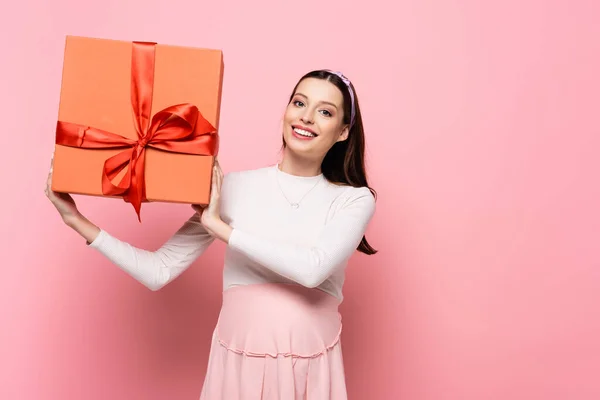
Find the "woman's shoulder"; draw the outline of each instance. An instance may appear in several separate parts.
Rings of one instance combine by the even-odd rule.
[[[330,182],[329,187],[333,190],[339,193],[339,195],[349,200],[361,199],[365,199],[370,202],[375,202],[375,195],[374,191],[370,188],[366,186],[354,186],[347,184]]]
[[[353,210],[370,215],[374,214],[376,203],[376,195],[368,186],[354,186],[346,184],[333,183],[329,183],[329,188],[335,193],[334,200],[335,209],[340,210]]]
[[[272,176],[275,172],[276,165],[267,165],[269,166],[258,167],[250,169],[231,171],[224,175],[224,185],[228,191],[240,193],[240,191],[249,190],[253,192],[260,189],[264,184],[268,185]],[[369,208],[374,207],[375,201],[375,193],[368,186],[357,186],[328,182],[327,184],[328,190],[338,202],[347,204],[354,203],[360,203]]]
[[[267,179],[271,168],[270,165],[266,167],[259,167],[251,169],[231,171],[225,173],[223,179],[228,185],[237,186],[244,184],[247,185],[253,185]]]
[[[243,194],[249,191],[254,192],[266,183],[268,180],[271,167],[267,166],[268,167],[260,167],[251,169],[230,171],[224,174],[222,190],[229,195],[234,193],[239,194]]]

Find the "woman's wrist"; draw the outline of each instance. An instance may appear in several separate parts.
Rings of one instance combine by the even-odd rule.
[[[233,229],[226,223],[220,218],[208,218],[204,224],[207,229],[212,233],[212,235],[226,243],[228,243]]]
[[[63,219],[64,223],[79,234],[85,239],[88,244],[93,242],[96,238],[100,232],[99,228],[81,214],[77,213],[78,214],[73,214],[64,216]]]

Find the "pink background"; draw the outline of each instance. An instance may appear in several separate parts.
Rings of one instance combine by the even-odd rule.
[[[223,245],[216,245],[180,278],[158,293],[150,292],[86,246],[80,238],[63,226],[43,194],[57,112],[65,34],[221,48],[226,61],[221,133],[224,171],[261,167],[278,159],[280,118],[296,78],[312,68],[341,68],[358,88],[368,134],[368,162],[372,183],[379,193],[378,211],[367,235],[380,253],[375,257],[355,256],[350,265],[343,307],[345,356],[350,399],[471,400],[590,400],[600,398],[600,156],[600,3],[593,1],[364,1],[238,1],[38,1],[13,2],[1,17],[3,118],[1,171],[2,187],[2,245],[0,357],[0,399],[197,399],[205,370],[209,340],[219,310]],[[189,206],[146,205],[143,210],[144,224],[139,225],[130,206],[116,200],[79,198],[81,210],[109,232],[144,248],[157,248],[189,216]]]

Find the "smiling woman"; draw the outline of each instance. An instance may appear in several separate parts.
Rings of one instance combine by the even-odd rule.
[[[338,308],[343,299],[342,291],[348,259],[358,250],[369,255],[376,252],[363,236],[375,211],[375,191],[368,186],[364,162],[364,129],[354,86],[340,73],[321,70],[308,73],[295,86],[284,115],[283,138],[283,158],[280,164],[264,168],[229,173],[224,178],[219,165],[215,163],[210,204],[206,207],[193,206],[196,211],[159,250],[149,251],[137,248],[112,236],[92,223],[79,212],[71,196],[50,191],[51,169],[46,192],[65,223],[86,239],[90,246],[151,290],[158,290],[178,277],[217,239],[227,243],[223,279],[223,305],[214,331],[207,372],[201,394],[204,400],[249,398],[264,399],[322,399],[345,400],[347,396],[340,338],[342,323]]]
[[[311,140],[319,137],[318,145],[302,149],[306,152],[312,152],[312,157],[323,157],[335,142],[346,140],[348,136],[348,126],[340,126],[343,121],[343,94],[332,84],[323,84],[321,80],[314,78],[305,78],[298,86],[286,111],[284,120],[286,124],[284,128],[284,139],[290,139],[290,135],[301,140]]]
[[[353,84],[341,73],[328,70],[316,70],[308,73],[301,78],[292,92],[284,118],[283,140],[284,154],[282,165],[289,161],[289,168],[303,164],[307,161],[311,164],[319,166],[317,173],[322,173],[329,182],[357,187],[367,187],[373,195],[377,194],[368,184],[364,159],[365,147],[365,136],[359,104]],[[371,247],[364,237],[358,250],[366,254],[375,254],[376,250]],[[322,135],[321,141],[316,144],[304,145],[293,139],[306,140],[307,133],[311,133],[310,140]]]

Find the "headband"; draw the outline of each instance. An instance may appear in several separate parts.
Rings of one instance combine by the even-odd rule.
[[[350,125],[351,128],[354,123],[355,113],[355,104],[354,93],[350,84],[350,83],[349,79],[344,76],[341,72],[337,71],[326,70],[329,72],[338,76],[344,83],[347,87],[350,95],[351,101],[351,108]]]

